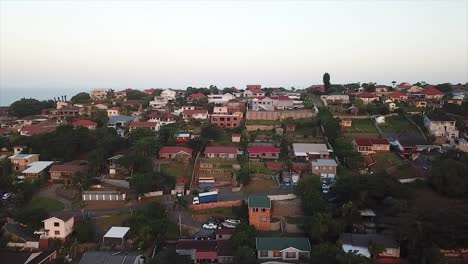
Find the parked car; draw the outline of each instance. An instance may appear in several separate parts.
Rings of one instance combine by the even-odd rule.
[[[200,202],[198,197],[193,197],[192,205],[193,203],[193,205],[200,204]]]
[[[221,228],[216,224],[211,222],[211,223],[204,224],[203,227],[205,229],[209,229],[209,230]]]
[[[237,225],[226,222],[224,222],[223,221],[222,226],[226,228],[234,229],[238,226]]]
[[[8,193],[3,194],[2,199],[3,200],[9,200],[11,198],[12,194],[13,193],[6,192]]]
[[[326,194],[330,192],[330,187],[328,185],[324,184],[322,184],[322,191],[325,195]]]
[[[226,219],[225,222],[232,224],[238,225],[239,223],[240,225],[240,220],[232,219]]]

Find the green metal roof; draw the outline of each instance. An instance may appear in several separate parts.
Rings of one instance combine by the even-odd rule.
[[[248,207],[251,208],[271,208],[271,204],[270,199],[268,196],[249,196],[248,203]]]
[[[297,249],[301,251],[310,251],[311,247],[309,241],[306,237],[256,237],[256,246],[257,250],[276,250],[280,251],[286,249],[290,247]]]

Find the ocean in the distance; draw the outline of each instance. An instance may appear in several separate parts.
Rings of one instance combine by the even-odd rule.
[[[0,106],[7,106],[16,101],[22,98],[33,98],[39,100],[46,100],[51,99],[52,101],[54,97],[65,96],[69,99],[74,95],[80,92],[88,92],[92,89],[85,90],[87,89],[81,89],[83,90],[77,89],[38,89],[40,88],[29,89],[25,88],[25,89],[0,88]]]

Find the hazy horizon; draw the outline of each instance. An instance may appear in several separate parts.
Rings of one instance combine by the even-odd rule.
[[[261,84],[266,87],[302,88],[322,82],[323,72],[330,72],[332,83],[375,82],[388,85],[394,80],[398,82],[468,83],[468,1],[300,1],[215,1],[109,1],[0,1],[0,98],[0,104],[4,104],[9,94],[46,89],[67,94],[73,91],[87,91],[99,87],[108,87],[117,90],[128,88],[142,89],[153,88],[165,88],[184,89],[189,86],[199,87],[214,84],[221,88],[235,86],[242,89],[247,84]]]

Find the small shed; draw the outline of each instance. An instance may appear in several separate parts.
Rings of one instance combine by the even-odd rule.
[[[385,124],[385,116],[379,116],[375,117],[375,122],[378,124]]]
[[[124,243],[124,242],[127,237],[129,233],[130,229],[129,227],[125,227],[113,226],[108,231],[103,237],[103,244],[115,244],[116,240],[120,242],[123,247]]]

